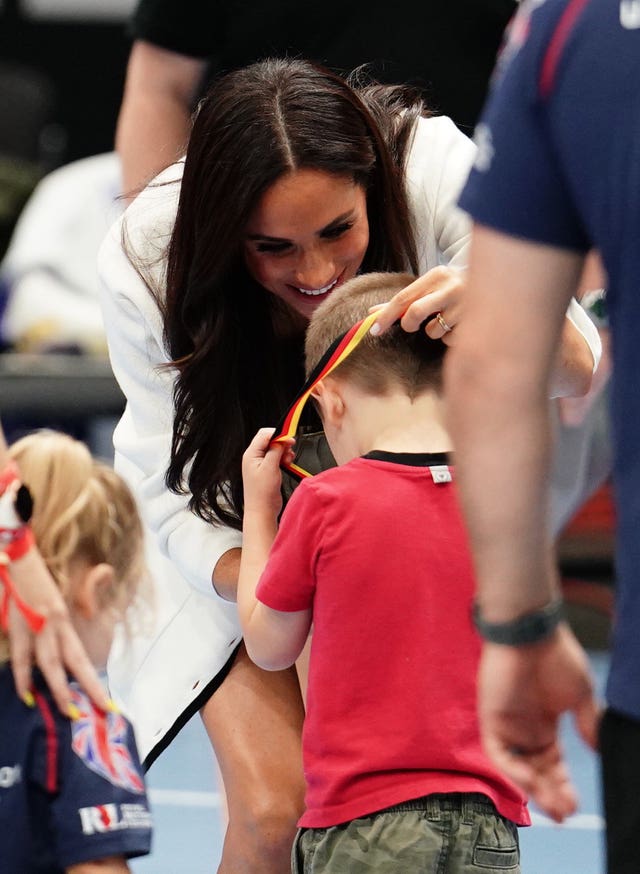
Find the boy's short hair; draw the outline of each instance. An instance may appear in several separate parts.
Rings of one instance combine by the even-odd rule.
[[[380,338],[367,334],[349,356],[332,373],[351,380],[372,394],[384,394],[393,386],[400,386],[412,397],[428,390],[440,391],[442,384],[442,362],[447,347],[442,341],[429,338],[421,327],[416,333],[407,333],[398,325],[393,325]],[[307,329],[305,341],[305,369],[308,376],[334,341],[367,315],[371,306],[387,302],[399,291],[417,278],[411,274],[378,272],[358,276],[339,287],[313,313]]]

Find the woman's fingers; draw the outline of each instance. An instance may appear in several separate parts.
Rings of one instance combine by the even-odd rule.
[[[64,616],[55,626],[51,639],[37,635],[36,640],[36,661],[45,677],[60,710],[64,713],[66,702],[67,712],[70,700],[69,689],[67,682],[67,673],[71,673],[97,707],[103,710],[111,709],[113,705],[69,618]]]
[[[464,288],[464,276],[460,271],[444,267],[437,267],[429,271],[396,294],[389,302],[380,308],[380,315],[372,327],[372,334],[383,334],[398,318],[403,329],[408,332],[416,332],[429,316],[434,316],[425,324],[428,335],[435,339],[443,337],[453,329],[458,322]],[[436,314],[440,314],[444,324],[437,320]]]
[[[9,637],[11,657],[11,666],[18,695],[23,700],[28,700],[31,695],[32,679],[32,669],[34,657],[34,637],[27,624],[16,608],[12,606],[10,611],[9,630]]]
[[[99,708],[104,709],[109,706],[109,699],[73,627],[66,603],[37,550],[33,549],[12,565],[12,574],[15,587],[22,599],[45,618],[45,625],[35,636],[13,601],[10,608],[8,630],[12,667],[18,693],[23,700],[28,701],[32,685],[32,669],[34,664],[40,669],[61,712],[68,716],[71,697],[67,675],[72,675]]]
[[[48,617],[44,629],[34,636],[17,609],[12,609],[10,625],[11,664],[18,695],[26,702],[31,701],[32,669],[34,664],[40,669],[59,709],[66,716],[70,715],[69,707],[72,701],[69,683],[69,674],[77,681],[98,708],[105,710],[111,706],[109,698],[72,625],[69,617],[52,612]]]
[[[457,322],[457,318],[448,311],[439,311],[436,315],[425,324],[425,333],[432,339],[442,339],[445,343],[449,344],[452,338],[450,337]]]

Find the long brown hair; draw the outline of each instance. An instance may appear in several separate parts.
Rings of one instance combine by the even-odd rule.
[[[275,422],[303,378],[302,335],[286,341],[274,326],[276,313],[282,314],[282,304],[254,281],[245,268],[242,255],[243,234],[251,214],[264,192],[283,174],[294,169],[311,168],[350,177],[366,188],[370,241],[361,270],[417,270],[416,250],[404,183],[404,160],[417,117],[426,113],[421,97],[411,88],[364,83],[361,72],[348,81],[319,66],[301,60],[267,59],[217,79],[197,109],[186,155],[176,219],[168,250],[166,298],[163,302],[165,345],[178,372],[174,392],[174,419],[171,458],[165,479],[170,490],[190,494],[190,508],[203,518],[240,528],[243,508],[241,456],[258,427]]]

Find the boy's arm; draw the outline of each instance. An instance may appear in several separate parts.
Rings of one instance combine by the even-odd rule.
[[[248,447],[243,458],[244,503],[243,544],[239,574],[237,603],[246,648],[252,660],[265,670],[281,670],[293,664],[303,649],[311,624],[311,609],[292,612],[274,610],[256,599],[256,587],[267,562],[277,530],[277,521],[281,506],[281,476],[279,466],[282,454],[291,451],[291,446],[286,444],[269,445],[274,429],[261,429]]]
[[[121,856],[116,856],[94,861],[85,862],[66,868],[66,874],[130,874],[130,869],[125,859]]]

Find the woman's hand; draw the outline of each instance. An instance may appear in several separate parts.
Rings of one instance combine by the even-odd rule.
[[[608,328],[598,328],[602,344],[602,356],[597,369],[593,375],[590,388],[587,393],[580,396],[558,397],[558,403],[561,423],[568,427],[578,427],[583,424],[589,412],[607,386],[612,370],[609,330]]]
[[[371,328],[372,335],[380,335],[399,319],[403,329],[408,332],[416,332],[426,319],[425,332],[433,339],[442,339],[447,346],[455,343],[455,327],[463,317],[466,277],[465,272],[454,268],[440,266],[430,270],[400,291],[387,303],[379,306],[380,315]],[[582,396],[588,391],[592,381],[593,359],[589,345],[579,330],[566,317],[552,379],[551,397]]]
[[[594,356],[588,343],[581,331],[576,328],[569,317],[565,317],[555,362],[551,377],[550,389],[552,398],[581,398],[589,392],[593,382]]]
[[[449,346],[453,339],[453,330],[460,320],[463,306],[465,283],[465,271],[451,267],[439,266],[430,270],[400,291],[386,304],[380,306],[381,314],[370,330],[375,334],[381,334],[399,318],[403,329],[408,332],[416,332],[426,319],[425,332],[433,339],[441,339]]]
[[[61,713],[70,716],[71,693],[68,684],[67,671],[73,676],[100,709],[113,707],[95,671],[73,626],[65,601],[36,549],[32,548],[24,557],[12,563],[10,573],[19,595],[27,604],[45,617],[46,621],[41,631],[34,636],[24,618],[13,604],[9,614],[9,634],[12,668],[18,694],[25,702],[32,702],[32,669],[34,662],[40,669]]]

